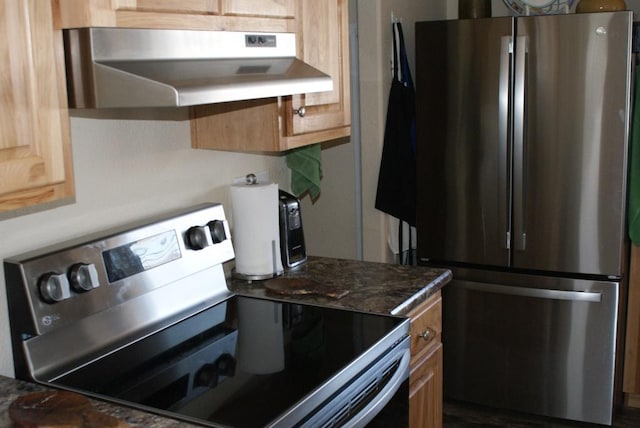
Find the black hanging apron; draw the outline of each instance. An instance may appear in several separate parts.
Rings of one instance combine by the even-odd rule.
[[[400,263],[412,263],[412,246],[411,229],[409,233],[409,256],[407,261],[403,257],[403,223],[408,223],[411,227],[416,225],[416,167],[415,144],[415,92],[408,64],[401,23],[393,23],[393,79],[390,91],[382,155],[379,173],[375,207],[379,210],[399,219],[399,243]]]

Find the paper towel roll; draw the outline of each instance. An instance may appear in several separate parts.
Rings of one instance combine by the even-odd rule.
[[[280,252],[278,189],[278,185],[273,183],[259,183],[257,184],[238,184],[231,186],[231,195],[233,226],[232,240],[235,251],[235,274],[240,277],[246,277],[250,279],[259,279],[272,277],[283,273],[283,269]]]

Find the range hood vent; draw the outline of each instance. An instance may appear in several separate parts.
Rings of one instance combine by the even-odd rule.
[[[128,29],[119,28],[83,28],[64,31],[68,90],[70,108],[163,107],[190,106],[333,90],[332,78],[296,58],[295,33],[253,33],[218,31]]]

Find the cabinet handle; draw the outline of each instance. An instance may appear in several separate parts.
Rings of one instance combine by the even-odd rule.
[[[432,339],[432,330],[428,328],[425,331],[418,335],[425,341],[428,342]]]
[[[297,109],[295,109],[294,108],[293,113],[298,115],[298,116],[302,118],[303,117],[306,115],[306,110],[304,106],[302,106]]]

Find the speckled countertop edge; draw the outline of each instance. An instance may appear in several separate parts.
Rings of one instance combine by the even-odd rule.
[[[187,423],[182,421],[132,408],[124,405],[120,405],[91,398],[89,399],[94,409],[119,419],[127,423],[133,428],[181,428],[196,427],[201,426]],[[9,416],[9,405],[17,398],[24,395],[40,391],[55,390],[44,385],[24,381],[2,376],[0,376],[0,427],[4,428],[15,427]]]
[[[264,298],[279,299],[302,303],[322,305],[362,311],[403,316],[445,286],[452,278],[451,272],[446,269],[421,266],[409,266],[383,263],[319,257],[310,257],[304,264],[283,274],[281,278],[309,278],[333,289],[348,291],[347,295],[338,299],[319,295],[289,295],[285,296],[272,293],[265,288],[265,281],[248,281],[234,278],[230,278],[228,282],[230,290],[236,294]]]
[[[250,282],[234,279],[228,281],[229,289],[238,294],[344,308],[368,312],[384,313],[403,316],[438,291],[451,280],[451,272],[447,270],[418,266],[405,266],[382,263],[315,257],[310,257],[308,261],[296,269],[285,272],[283,277],[300,278],[310,278],[338,289],[348,290],[347,295],[339,299],[321,296],[277,296],[266,291],[263,280]],[[115,404],[95,399],[90,399],[95,409],[125,421],[132,427],[158,428],[191,427],[199,426],[152,413],[145,412],[128,406]],[[33,392],[51,389],[42,385],[0,376],[0,428],[16,427],[9,418],[8,409],[11,402],[20,396]]]

